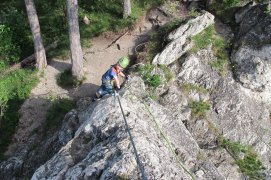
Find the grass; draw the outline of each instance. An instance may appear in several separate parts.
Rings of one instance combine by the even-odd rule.
[[[85,79],[86,78],[83,78],[79,80],[77,80],[77,78],[72,75],[72,73],[71,69],[67,69],[69,70],[65,70],[65,71],[60,73],[59,75],[58,73],[57,80],[57,84],[60,86],[65,88],[76,87],[82,84]]]
[[[242,144],[239,142],[233,142],[227,139],[226,139],[222,136],[221,135],[218,139],[219,145],[227,150],[231,156],[235,159],[235,162],[239,167],[242,173],[246,175],[252,179],[262,179],[264,178],[262,172],[265,168],[261,162],[257,157],[256,153],[254,152],[253,151],[251,146],[247,146]]]
[[[207,28],[202,32],[190,38],[194,43],[194,45],[189,51],[189,53],[195,53],[202,49],[207,49],[211,44],[212,46],[212,50],[215,56],[216,56],[216,60],[211,61],[210,64],[211,67],[218,71],[218,73],[222,76],[226,75],[227,71],[228,58],[228,54],[226,50],[227,46],[225,43],[225,40],[216,33],[215,30],[214,26],[210,26]]]
[[[15,133],[18,122],[20,117],[19,110],[25,99],[27,99],[29,94],[31,90],[37,83],[37,71],[22,69],[15,71],[10,74],[0,77],[0,108],[1,112],[0,121],[0,161],[4,159],[3,153],[5,152],[7,147],[10,143],[13,135]]]
[[[210,105],[209,102],[206,102],[202,100],[198,101],[190,101],[188,105],[189,107],[190,109],[191,107],[192,113],[192,117],[197,117],[202,118],[206,117],[206,112],[210,109]]]
[[[67,99],[58,99],[54,101],[52,105],[49,109],[46,116],[46,121],[44,127],[44,134],[42,135],[46,135],[49,132],[54,132],[57,130],[58,130],[62,123],[62,121],[66,114],[68,112],[73,108],[75,107],[75,103],[73,100]]]
[[[184,84],[181,86],[183,90],[184,88],[185,91],[189,91],[194,90],[201,93],[206,94],[208,93],[208,90],[201,86],[190,83],[185,83],[187,84]]]

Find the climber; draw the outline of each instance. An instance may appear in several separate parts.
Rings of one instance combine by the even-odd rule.
[[[99,99],[103,97],[104,95],[113,93],[113,87],[115,87],[118,91],[120,88],[120,81],[118,77],[119,75],[127,80],[129,79],[129,76],[124,74],[122,71],[127,67],[129,63],[129,59],[126,57],[121,57],[116,64],[111,66],[102,77],[102,83],[100,87],[98,89],[93,100],[94,101]]]

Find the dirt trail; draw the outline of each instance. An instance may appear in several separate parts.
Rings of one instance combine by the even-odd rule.
[[[136,24],[134,30],[125,34],[118,42],[119,48],[116,43],[108,47],[108,46],[122,34],[102,35],[92,39],[92,47],[84,50],[84,65],[86,80],[80,87],[71,89],[64,89],[58,86],[56,82],[56,76],[62,71],[71,67],[70,60],[63,61],[56,59],[52,59],[45,71],[43,77],[40,77],[40,83],[31,91],[31,95],[29,99],[25,101],[20,111],[21,115],[17,129],[17,131],[14,136],[11,144],[5,154],[7,156],[12,156],[21,145],[26,142],[33,132],[40,128],[44,122],[46,117],[46,113],[51,104],[51,100],[60,97],[68,97],[77,100],[83,97],[92,96],[100,85],[101,81],[101,77],[104,72],[122,56],[132,56],[134,53],[134,48],[142,42],[146,41],[150,32],[153,28],[154,24],[148,20],[151,17],[159,15],[163,16],[156,11],[149,13],[148,16],[143,16],[141,20]],[[160,19],[165,19],[166,17]]]

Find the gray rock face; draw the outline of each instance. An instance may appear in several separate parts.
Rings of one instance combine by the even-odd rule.
[[[271,133],[270,129],[265,128],[271,126],[270,122],[269,113],[266,107],[261,103],[254,100],[253,96],[245,93],[240,85],[234,81],[233,77],[229,74],[225,77],[220,77],[208,64],[212,56],[210,51],[206,50],[203,50],[186,58],[178,75],[178,81],[180,84],[185,83],[191,83],[203,86],[209,91],[211,105],[211,109],[207,117],[208,120],[200,119],[192,120],[188,120],[187,124],[188,128],[193,136],[197,141],[200,147],[204,149],[213,148],[215,145],[216,136],[220,134],[234,141],[240,141],[246,144],[252,144],[254,149],[264,163],[266,167],[270,168],[269,156],[271,155],[271,151],[268,142],[270,141]],[[224,172],[218,171],[222,174],[231,174],[228,172]],[[232,171],[237,173],[233,166],[231,167]]]
[[[168,65],[170,64],[182,56],[186,51],[190,49],[193,45],[190,41],[189,43],[187,39],[189,36],[193,36],[199,33],[203,30],[210,25],[214,23],[214,16],[208,12],[204,12],[202,15],[190,20],[185,24],[182,25],[171,33],[169,35],[167,39],[171,41],[165,48],[161,53],[157,54],[153,60],[152,64],[163,64]]]
[[[238,79],[242,84],[245,87],[253,90],[263,92],[266,88],[270,89],[271,75],[271,44],[262,47],[259,49],[255,49],[255,47],[243,46],[238,49],[234,54],[232,58],[233,62],[237,63],[235,73],[236,74]]]
[[[48,134],[44,134],[44,132],[40,131],[29,136],[26,141],[24,145],[17,149],[14,155],[7,160],[0,163],[0,177],[7,180],[12,179],[29,179],[37,168],[44,163],[50,158],[64,145],[70,140],[74,137],[75,132],[79,126],[78,124],[83,122],[79,122],[77,117],[78,113],[76,110],[73,110],[67,114],[63,120],[62,128],[57,132],[49,132]],[[41,127],[38,129],[42,129]]]
[[[250,2],[248,3],[235,13],[235,21],[236,23],[240,23],[241,22],[245,15],[252,7],[256,5],[255,2]]]
[[[36,170],[32,179],[75,179],[79,178],[86,179],[115,179],[125,177],[131,179],[138,179],[140,174],[133,151],[119,107],[115,102],[114,97],[109,97],[98,103],[94,110],[85,111],[83,117],[87,117],[86,121],[79,128],[75,134],[75,137],[64,146],[53,158]],[[197,157],[200,150],[198,146],[184,125],[181,118],[172,115],[170,109],[160,105],[156,102],[149,99],[142,100],[142,93],[134,93],[133,89],[138,89],[137,85],[143,85],[143,81],[135,77],[130,84],[132,84],[124,93],[121,99],[122,104],[135,144],[148,179],[193,179],[187,170],[194,176],[199,176],[203,179],[209,179],[206,177],[213,177],[216,179],[223,179],[212,162],[205,161],[198,161]],[[194,175],[194,171],[199,172]],[[177,156],[179,161],[175,160]]]
[[[2,179],[12,179],[16,173],[20,173],[21,169],[22,171],[23,160],[20,159],[16,157],[13,157],[4,162],[0,164],[0,175]]]
[[[249,89],[258,93],[256,96],[259,96],[264,102],[268,103],[271,108],[271,103],[270,99],[271,95],[271,76],[270,72],[271,64],[271,14],[264,12],[266,7],[267,6],[262,5],[258,5],[251,8],[245,15],[240,25],[240,29],[237,37],[237,41],[234,46],[234,48],[231,59],[234,64],[234,73],[237,79],[244,87]],[[259,100],[259,97],[255,98]]]

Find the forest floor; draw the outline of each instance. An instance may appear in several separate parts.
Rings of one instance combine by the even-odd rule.
[[[82,85],[76,88],[64,89],[56,84],[56,78],[59,73],[71,67],[71,63],[70,59],[62,60],[54,58],[48,61],[48,65],[43,74],[39,79],[39,83],[31,92],[30,98],[24,102],[20,110],[21,117],[18,124],[17,130],[13,137],[12,142],[5,154],[6,157],[12,156],[21,145],[23,145],[35,130],[41,128],[45,121],[47,112],[52,102],[58,98],[70,98],[76,101],[85,97],[92,97],[100,85],[101,83],[101,77],[111,65],[116,63],[121,56],[129,56],[132,61],[136,59],[135,47],[140,43],[148,41],[149,35],[156,28],[154,28],[158,23],[152,20],[159,16],[160,24],[166,23],[169,19],[163,13],[156,9],[151,11],[138,20],[136,24],[134,25],[132,30],[123,30],[122,32],[116,33],[109,32],[97,37],[91,39],[92,47],[83,50],[84,56],[84,70],[86,79]],[[114,43],[117,40],[118,38],[118,42]]]

